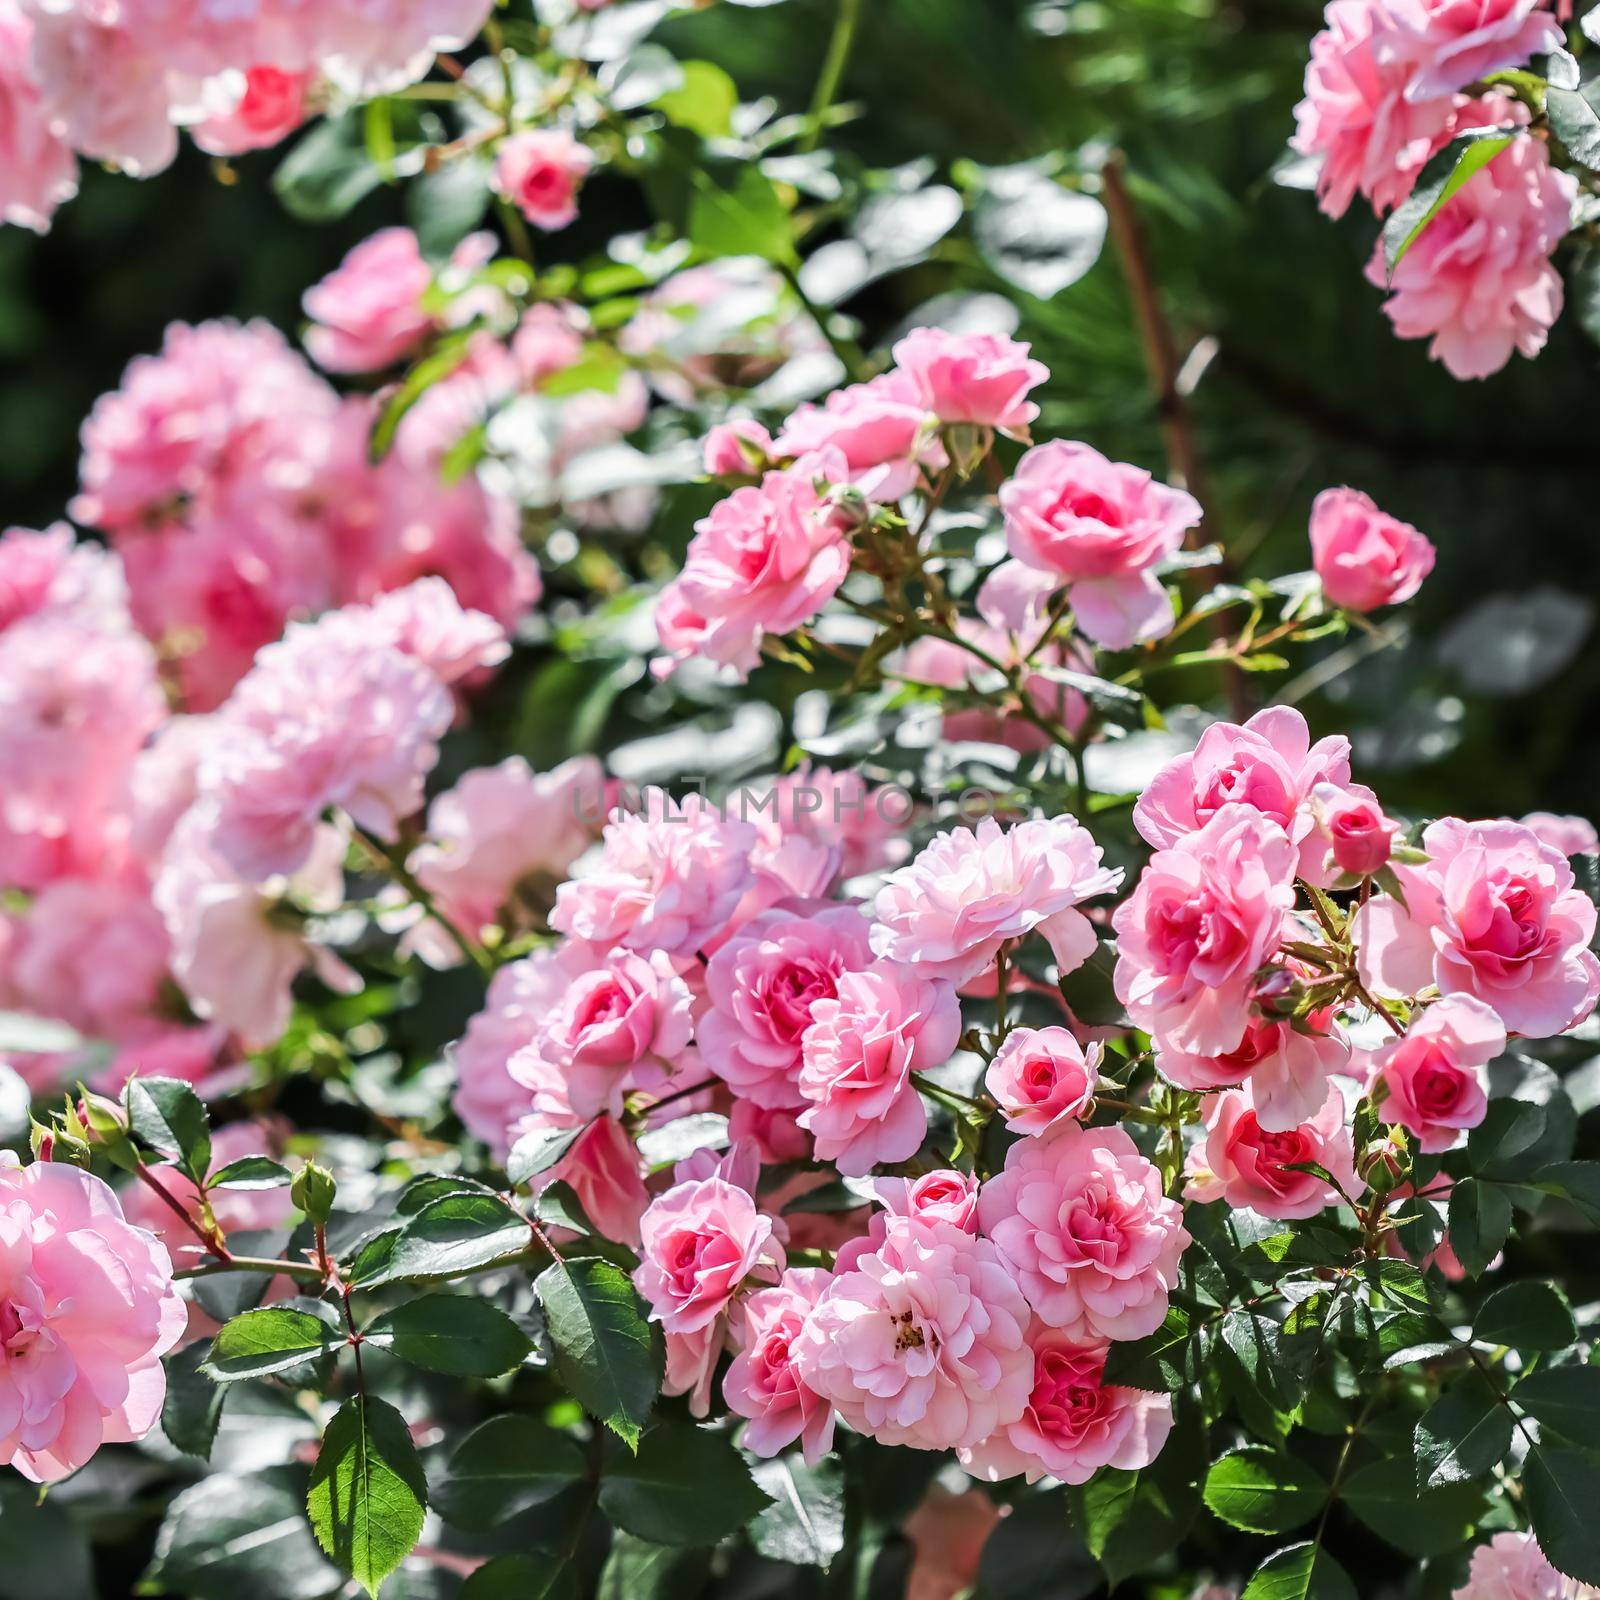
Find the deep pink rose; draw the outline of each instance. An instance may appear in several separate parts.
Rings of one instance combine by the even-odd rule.
[[[1464,994],[1447,996],[1426,1009],[1405,1034],[1385,1046],[1374,1056],[1375,1082],[1386,1090],[1379,1111],[1386,1122],[1397,1123],[1416,1135],[1421,1151],[1434,1154],[1452,1148],[1461,1132],[1481,1123],[1488,1107],[1486,1066],[1505,1048],[1505,1030],[1498,1015],[1487,1005]]]
[[[1364,613],[1412,598],[1435,564],[1435,549],[1431,542],[1413,527],[1381,511],[1366,494],[1346,487],[1323,490],[1313,504],[1309,527],[1314,569],[1322,580],[1325,595],[1332,604]]]
[[[879,1178],[875,1185],[879,1199],[890,1216],[903,1216],[914,1220],[947,1223],[974,1234],[978,1231],[977,1216],[978,1181],[973,1175],[950,1169],[934,1169],[915,1178]]]
[[[1281,827],[1247,804],[1222,804],[1203,828],[1151,857],[1132,896],[1112,916],[1119,943],[1114,989],[1136,1025],[1153,1034],[1160,1046],[1199,1055],[1218,1055],[1238,1048],[1248,1026],[1256,971],[1268,963],[1278,948],[1285,916],[1294,904],[1295,847]]]
[[[926,1113],[910,1075],[945,1064],[955,1048],[961,1032],[960,1006],[949,983],[919,976],[913,968],[882,960],[866,971],[842,972],[835,980],[835,996],[812,1002],[811,1021],[802,1038],[797,1086],[808,1107],[797,1120],[814,1138],[818,1159],[835,1162],[847,1176],[864,1176],[876,1163],[904,1161],[917,1151],[926,1130]]]
[[[1203,511],[1191,494],[1157,483],[1145,469],[1110,461],[1087,444],[1055,439],[1028,451],[999,493],[1011,555],[1029,566],[1057,575],[1068,588],[1078,630],[1097,644],[1115,650],[1165,635],[1173,624],[1172,605],[1154,569],[1181,549],[1187,531],[1199,524]]]
[[[1029,346],[996,334],[957,334],[929,326],[913,329],[892,348],[897,371],[911,381],[907,393],[943,424],[972,424],[1024,437],[1039,408],[1025,396],[1049,377],[1048,369],[1029,357]]]
[[[278,144],[306,120],[308,94],[316,76],[308,71],[284,71],[269,65],[251,66],[244,74],[244,92],[229,111],[208,117],[190,129],[195,144],[210,154],[227,156],[262,149]]]
[[[1023,1336],[1029,1313],[1020,1291],[993,1244],[946,1223],[890,1218],[881,1245],[835,1276],[791,1345],[800,1379],[835,1407],[852,1428],[884,1443],[936,1450],[969,1446],[1021,1415],[1032,1384],[1032,1360]]]
[[[187,1310],[174,1285],[168,1252],[152,1235],[127,1223],[114,1192],[101,1180],[71,1165],[38,1163],[22,1167],[8,1151],[0,1156],[0,1459],[34,1482],[55,1482],[82,1467],[103,1443],[130,1442],[149,1434],[161,1412],[166,1383],[160,1357],[182,1338]]]
[[[1320,783],[1311,791],[1310,806],[1326,856],[1320,864],[1311,862],[1305,875],[1314,883],[1323,884],[1339,874],[1362,878],[1370,876],[1388,863],[1402,831],[1399,824],[1386,816],[1376,795],[1363,785]]]
[[[1407,997],[1435,983],[1442,994],[1467,994],[1484,1002],[1498,1013],[1509,1032],[1537,1038],[1563,1032],[1591,1013],[1600,990],[1600,963],[1589,949],[1597,925],[1595,904],[1577,887],[1567,858],[1521,824],[1499,821],[1468,823],[1448,817],[1429,826],[1421,841],[1430,859],[1425,867],[1396,867],[1405,893],[1405,905],[1387,895],[1375,896],[1355,915],[1354,928],[1362,980],[1379,994]]]
[[[800,1378],[792,1349],[807,1315],[831,1282],[831,1274],[822,1268],[786,1270],[776,1287],[758,1289],[744,1297],[734,1317],[733,1338],[738,1351],[725,1374],[722,1392],[731,1412],[748,1419],[742,1441],[744,1448],[761,1457],[773,1457],[800,1440],[805,1460],[813,1466],[831,1447],[834,1419],[831,1406]]]
[[[1161,1175],[1122,1128],[1088,1128],[1066,1121],[1041,1138],[1022,1139],[1007,1151],[1005,1168],[982,1187],[979,1204],[980,1225],[1001,1252],[1041,1320],[1083,1344],[1143,1337],[1161,1324],[1176,1277],[1179,1258],[1189,1242],[1179,1205],[1163,1196]]]
[[[421,303],[433,280],[433,272],[423,257],[415,234],[409,228],[391,227],[379,231],[351,250],[339,267],[304,294],[304,309],[313,322],[304,340],[313,359],[328,372],[361,373],[383,370],[414,350],[431,331],[435,322]]]
[[[1069,1030],[1058,1025],[1039,1029],[1021,1027],[1010,1030],[987,1069],[984,1084],[1012,1132],[1037,1136],[1064,1119],[1083,1119],[1093,1102],[1104,1047],[1092,1042],[1086,1052]]]
[[[1348,1195],[1362,1188],[1355,1176],[1344,1099],[1336,1086],[1329,1083],[1324,1103],[1313,1117],[1291,1130],[1270,1133],[1259,1125],[1249,1088],[1220,1094],[1210,1110],[1206,1142],[1190,1151],[1185,1197],[1204,1202],[1223,1200],[1233,1207],[1246,1207],[1271,1218],[1300,1219],[1314,1215],[1340,1199],[1327,1183],[1309,1171],[1295,1170],[1302,1163],[1316,1163],[1332,1175]]]
[[[492,184],[496,191],[517,206],[530,222],[546,232],[564,228],[577,218],[577,192],[595,161],[591,151],[562,129],[546,128],[513,134],[501,143],[494,166]]]

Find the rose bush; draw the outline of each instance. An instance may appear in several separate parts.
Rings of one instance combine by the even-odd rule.
[[[6,1551],[89,1537],[150,1595],[702,1595],[1427,1596],[1506,1600],[1600,1593],[1595,1309],[1570,1295],[1556,1239],[1600,1226],[1600,1178],[1577,1060],[1600,995],[1595,832],[1579,818],[1415,814],[1312,695],[1348,652],[1376,653],[1450,547],[1339,483],[1309,501],[1301,571],[1253,572],[1208,495],[1121,158],[1103,151],[1004,183],[962,175],[996,281],[1037,291],[995,239],[1070,214],[1038,249],[1084,270],[1109,232],[1144,324],[1170,460],[1123,463],[1061,426],[1041,363],[993,291],[888,331],[838,311],[841,249],[861,286],[959,245],[964,196],[915,169],[874,173],[827,144],[859,15],[843,0],[810,107],[744,101],[723,67],[646,42],[657,7],[400,3],[192,7],[0,0],[0,194],[8,221],[44,228],[84,157],[142,175],[173,160],[182,128],[214,155],[271,147],[309,121],[276,180],[293,209],[385,182],[457,185],[454,229],[381,229],[304,295],[306,360],[266,322],[177,324],[91,411],[69,525],[0,538],[0,986],[8,1073],[33,1097],[29,1148],[0,1162],[0,1434],[9,1464],[59,1498],[0,1499]],[[1334,0],[1296,135],[1335,213],[1360,194],[1407,223],[1388,249],[1393,321],[1468,376],[1542,344],[1582,144],[1552,140],[1568,67],[1560,18],[1527,0],[1460,7]],[[600,186],[626,187],[650,224],[591,253],[562,245]],[[96,1513],[98,1471],[142,1488],[114,1526]]]

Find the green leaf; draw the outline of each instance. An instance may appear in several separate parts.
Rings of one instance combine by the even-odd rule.
[[[512,1147],[506,1162],[506,1175],[512,1184],[521,1185],[560,1162],[589,1128],[587,1123],[575,1128],[552,1130],[539,1129],[521,1136]]]
[[[434,1294],[403,1304],[381,1314],[364,1332],[365,1341],[387,1350],[413,1365],[449,1375],[474,1378],[492,1378],[517,1368],[532,1349],[532,1342],[509,1316],[478,1296]]]
[[[272,186],[287,211],[298,220],[313,223],[331,221],[345,214],[382,183],[382,174],[367,153],[364,121],[357,113],[350,112],[321,120],[301,139],[275,172]]]
[[[756,1485],[744,1461],[726,1436],[681,1422],[656,1426],[642,1436],[635,1455],[620,1458],[600,1480],[600,1507],[617,1526],[654,1543],[677,1546],[714,1545],[737,1531],[769,1504],[769,1497]]]
[[[1384,225],[1380,238],[1390,279],[1396,267],[1426,227],[1470,179],[1506,148],[1517,135],[1515,129],[1477,127],[1457,136],[1425,165],[1409,197],[1396,208]]]
[[[10,1472],[0,1479],[0,1593],[8,1600],[28,1600],[46,1593],[54,1600],[96,1600],[97,1593],[86,1523],[73,1515],[59,1499],[41,1498],[39,1487]]]
[[[440,346],[418,362],[384,401],[368,442],[369,455],[373,461],[380,461],[391,451],[402,420],[428,390],[454,373],[470,355],[471,347],[465,339],[458,338]]]
[[[708,61],[687,60],[680,63],[682,80],[678,86],[656,97],[654,104],[672,123],[689,129],[705,138],[727,137],[731,130],[731,116],[738,104],[738,91],[734,82],[722,68]]]
[[[755,1483],[773,1501],[751,1522],[748,1533],[757,1551],[772,1560],[827,1569],[843,1547],[845,1532],[845,1488],[842,1468],[836,1456],[825,1457],[814,1467],[807,1466],[800,1455],[794,1454],[753,1463],[751,1470]]]
[[[459,1591],[458,1600],[576,1600],[579,1591],[575,1572],[570,1564],[545,1555],[507,1554],[494,1557],[471,1573]]]
[[[455,1450],[434,1499],[440,1514],[449,1522],[471,1531],[484,1531],[546,1501],[585,1478],[586,1468],[583,1454],[576,1440],[525,1414],[492,1418],[469,1433]]]
[[[1493,1182],[1470,1177],[1458,1181],[1451,1192],[1449,1207],[1449,1241],[1467,1275],[1475,1278],[1481,1275],[1504,1247],[1512,1222],[1512,1205],[1503,1188]]]
[[[1199,1430],[1180,1425],[1174,1429],[1166,1447],[1151,1466],[1137,1471],[1103,1469],[1077,1492],[1075,1522],[1090,1552],[1100,1561],[1113,1588],[1127,1575],[1146,1569],[1180,1541],[1201,1504],[1198,1484],[1205,1471]]]
[[[346,1341],[344,1333],[313,1313],[284,1306],[271,1306],[245,1312],[225,1323],[213,1340],[205,1362],[206,1370],[219,1382],[228,1382],[286,1371],[339,1349]]]
[[[1203,1497],[1208,1508],[1222,1520],[1245,1531],[1268,1534],[1289,1532],[1319,1512],[1328,1498],[1328,1485],[1315,1470],[1292,1456],[1263,1447],[1249,1446],[1226,1453],[1211,1467],[1204,1484]]]
[[[191,1086],[179,1080],[158,1077],[142,1078],[130,1078],[123,1093],[131,1132],[140,1142],[177,1166],[198,1185],[204,1183],[211,1157],[211,1136],[207,1111]]]
[[[1357,1592],[1340,1564],[1315,1543],[1307,1542],[1276,1551],[1255,1571],[1240,1600],[1357,1600]]]
[[[1170,1307],[1161,1327],[1143,1339],[1113,1343],[1109,1351],[1104,1376],[1105,1383],[1140,1388],[1160,1392],[1172,1392],[1182,1387],[1189,1379],[1187,1362],[1191,1323],[1186,1312],[1176,1306]]]
[[[1515,1161],[1536,1146],[1545,1130],[1547,1111],[1545,1105],[1530,1100],[1499,1098],[1490,1102],[1483,1120],[1468,1136],[1468,1159],[1474,1173],[1504,1176],[1516,1175]]]
[[[496,1196],[472,1193],[455,1193],[430,1202],[404,1225],[384,1264],[363,1278],[365,1287],[407,1278],[447,1277],[514,1260],[528,1251],[534,1241],[527,1221]]]
[[[1600,170],[1600,114],[1597,110],[1594,97],[1600,90],[1600,83],[1593,81],[1575,90],[1553,87],[1546,92],[1545,107],[1551,130],[1560,140],[1574,160],[1593,171]]]
[[[208,1179],[208,1188],[226,1187],[242,1190],[261,1190],[284,1186],[292,1182],[293,1174],[285,1165],[266,1156],[249,1155],[228,1163],[212,1172]]]
[[[1430,1315],[1413,1312],[1400,1312],[1383,1323],[1377,1334],[1377,1352],[1385,1371],[1435,1358],[1456,1348],[1458,1342],[1441,1321]]]
[[[208,1353],[205,1344],[197,1342],[174,1352],[165,1358],[166,1388],[161,1417],[162,1431],[174,1447],[187,1454],[208,1460],[229,1390],[212,1379],[202,1367]]]
[[[1578,1334],[1571,1307],[1559,1289],[1547,1282],[1522,1282],[1508,1285],[1492,1294],[1479,1310],[1473,1324],[1474,1339],[1493,1345],[1504,1345],[1523,1350],[1559,1350],[1573,1344]]]
[[[1591,1448],[1600,1440],[1600,1368],[1588,1364],[1541,1368],[1523,1378],[1512,1392],[1511,1400],[1540,1423],[1542,1429]]]
[[[756,256],[781,264],[792,264],[795,258],[788,214],[771,180],[753,163],[744,163],[731,170],[697,165],[691,169],[687,232],[692,244],[710,256]],[[718,179],[731,176],[733,181],[726,188]]]
[[[980,1554],[979,1593],[987,1600],[1080,1600],[1104,1592],[1104,1579],[1098,1564],[1070,1524],[1067,1496],[1059,1489],[1034,1493],[1020,1500],[990,1533]]]
[[[554,1263],[536,1278],[535,1288],[544,1312],[556,1375],[579,1402],[634,1448],[660,1391],[663,1369],[662,1346],[646,1320],[645,1309],[628,1277],[616,1266],[599,1258]]]
[[[386,1402],[359,1394],[340,1407],[325,1432],[307,1494],[307,1509],[314,1533],[325,1552],[373,1597],[385,1578],[397,1568],[414,1547],[423,1527],[427,1486],[404,1416]]]
[[[596,1593],[596,1600],[697,1600],[703,1594],[709,1561],[709,1552],[668,1547],[638,1539],[620,1530],[615,1530]]]
[[[1482,1489],[1474,1482],[1456,1482],[1420,1494],[1416,1486],[1419,1471],[1407,1452],[1372,1463],[1351,1475],[1342,1488],[1341,1497],[1360,1520],[1394,1547],[1413,1557],[1430,1557],[1450,1551],[1464,1542],[1486,1507]]]
[[[1539,1189],[1569,1201],[1594,1225],[1600,1226],[1600,1161],[1572,1161],[1553,1164],[1540,1170],[1532,1182]]]
[[[1548,1447],[1542,1443],[1530,1450],[1522,1471],[1528,1514],[1541,1551],[1559,1571],[1582,1583],[1600,1586],[1600,1521],[1595,1512],[1600,1503],[1600,1459],[1585,1451]]]
[[[1425,1491],[1484,1476],[1498,1464],[1510,1447],[1513,1430],[1513,1415],[1481,1377],[1473,1373],[1447,1390],[1417,1423],[1414,1436],[1419,1490]]]

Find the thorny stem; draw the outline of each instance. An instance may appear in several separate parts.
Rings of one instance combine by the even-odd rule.
[[[183,1223],[218,1262],[226,1263],[235,1259],[221,1242],[203,1228],[182,1203],[157,1181],[148,1168],[142,1162],[134,1169],[138,1180],[153,1192]]]

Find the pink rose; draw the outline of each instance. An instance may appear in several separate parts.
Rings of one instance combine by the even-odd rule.
[[[977,1214],[978,1180],[973,1175],[950,1169],[934,1169],[915,1178],[879,1178],[875,1185],[879,1199],[890,1216],[906,1217],[918,1221],[946,1223],[973,1234],[978,1232]]]
[[[308,112],[307,99],[316,74],[308,71],[284,71],[269,65],[251,66],[244,74],[244,92],[229,112],[211,115],[190,129],[195,144],[210,154],[228,156],[276,146],[305,121]]]
[[[546,128],[513,134],[501,142],[494,166],[492,185],[497,192],[516,205],[530,222],[542,230],[553,231],[566,227],[577,218],[577,191],[594,163],[594,154],[563,129]]]
[[[73,152],[53,125],[32,58],[32,23],[13,0],[0,0],[0,222],[26,227],[40,233],[47,232],[54,209],[77,192],[77,172]]]
[[[1350,610],[1364,613],[1411,599],[1435,564],[1435,546],[1413,527],[1381,511],[1366,494],[1346,487],[1323,490],[1313,503],[1309,531],[1314,566],[1329,602]]]
[[[838,1410],[852,1428],[883,1443],[938,1450],[971,1446],[1022,1414],[1032,1383],[1032,1362],[1024,1337],[1028,1307],[994,1245],[949,1224],[891,1218],[881,1245],[835,1276],[790,1346],[800,1380]]]
[[[931,326],[913,329],[892,348],[897,370],[911,381],[906,392],[943,424],[967,424],[993,428],[1016,437],[1025,437],[1028,426],[1038,415],[1038,406],[1025,397],[1049,376],[1047,367],[1029,357],[1029,346],[996,334],[957,334]]]
[[[717,933],[723,932],[752,881],[750,857],[758,835],[750,824],[723,816],[713,804],[695,793],[678,802],[658,788],[644,791],[644,811],[614,810],[604,832],[600,856],[589,869],[560,887],[550,922],[556,930],[601,946],[621,945],[636,951],[660,950],[674,957],[692,957]]]
[[[1452,94],[1503,69],[1526,65],[1533,56],[1564,47],[1564,33],[1556,17],[1542,7],[1542,0],[1393,0],[1394,14],[1399,25],[1415,35],[1420,60],[1405,94],[1412,103]]]
[[[1172,603],[1153,569],[1180,550],[1188,530],[1198,525],[1204,513],[1190,494],[1158,483],[1144,469],[1110,461],[1087,444],[1054,439],[1027,452],[1000,493],[1010,554],[1029,566],[1057,575],[1068,588],[1078,630],[1097,644],[1115,650],[1162,636],[1172,628]]]
[[[736,1099],[729,1114],[729,1143],[748,1143],[754,1145],[762,1162],[776,1165],[803,1162],[810,1159],[813,1146],[809,1137],[799,1126],[793,1111],[763,1107],[748,1099]]]
[[[1044,1476],[1068,1484],[1082,1484],[1104,1466],[1133,1471],[1149,1465],[1159,1453],[1172,1426],[1171,1396],[1103,1383],[1107,1348],[1079,1346],[1058,1331],[1036,1321],[1028,1331],[1034,1366],[1033,1388],[1022,1416],[961,1454],[962,1468],[980,1480],[997,1481],[1021,1475],[1032,1483]]]
[[[1566,1579],[1548,1562],[1531,1532],[1506,1531],[1494,1534],[1488,1543],[1473,1551],[1467,1583],[1452,1591],[1452,1600],[1581,1600],[1594,1590]]]
[[[1576,884],[1567,858],[1517,822],[1468,822],[1448,817],[1430,825],[1423,836],[1427,866],[1395,868],[1405,891],[1405,905],[1387,895],[1371,898],[1353,919],[1360,973],[1368,987],[1383,995],[1410,996],[1435,983],[1443,995],[1468,994],[1495,1009],[1510,1032],[1538,1038],[1562,1032],[1591,1013],[1600,990],[1600,963],[1588,948],[1596,930],[1596,906]]]
[[[170,1256],[151,1234],[127,1224],[114,1192],[101,1180],[71,1165],[36,1163],[22,1168],[8,1151],[0,1159],[0,1456],[32,1482],[54,1482],[81,1468],[104,1443],[131,1442],[148,1434],[159,1417],[166,1389],[160,1357],[182,1337],[187,1311],[173,1283]]]
[[[1483,378],[1501,369],[1515,352],[1530,358],[1540,353],[1563,304],[1563,281],[1549,258],[1571,225],[1572,206],[1579,190],[1574,177],[1551,166],[1544,141],[1522,134],[1469,180],[1429,223],[1389,277],[1380,243],[1365,272],[1369,281],[1391,292],[1384,309],[1400,339],[1431,338],[1429,354],[1458,379]],[[1501,121],[1487,99],[1476,103],[1487,119]]]
[[[1389,862],[1402,829],[1386,816],[1374,792],[1361,785],[1342,786],[1320,782],[1312,791],[1309,808],[1317,823],[1319,840],[1326,848],[1326,858],[1321,864],[1309,863],[1306,877],[1320,885],[1340,874],[1358,878],[1369,877]]]
[[[1330,1083],[1323,1105],[1312,1118],[1290,1131],[1270,1132],[1260,1127],[1248,1088],[1219,1095],[1211,1109],[1206,1140],[1190,1152],[1185,1198],[1206,1202],[1223,1199],[1232,1207],[1247,1207],[1270,1218],[1300,1219],[1312,1216],[1340,1199],[1327,1183],[1309,1171],[1294,1169],[1301,1164],[1315,1163],[1331,1174],[1346,1194],[1356,1194],[1362,1187],[1356,1177],[1343,1095]]]
[[[831,1447],[834,1419],[832,1407],[800,1378],[793,1349],[806,1317],[827,1288],[832,1276],[824,1269],[788,1269],[775,1287],[758,1289],[744,1297],[735,1316],[734,1341],[738,1350],[723,1380],[723,1395],[731,1412],[748,1419],[742,1441],[745,1448],[760,1457],[776,1456],[799,1439],[806,1462],[814,1466]]]
[[[1295,848],[1282,828],[1248,805],[1223,804],[1199,831],[1152,855],[1133,894],[1112,916],[1119,943],[1114,989],[1136,1025],[1155,1036],[1159,1045],[1199,1055],[1218,1055],[1238,1048],[1248,1026],[1256,972],[1270,961],[1279,946],[1285,916],[1294,905]]]
[[[1179,1204],[1163,1196],[1161,1175],[1122,1128],[1088,1128],[1066,1121],[1042,1138],[1021,1140],[1008,1150],[1004,1170],[984,1184],[979,1201],[980,1225],[1001,1252],[1040,1319],[1083,1345],[1138,1338],[1154,1331],[1165,1317],[1181,1254],[1189,1242]]]
[[[762,827],[764,838],[774,844],[798,837],[836,853],[838,877],[848,879],[897,865],[910,853],[903,833],[914,808],[909,794],[896,784],[870,785],[857,770],[837,770],[806,761],[773,781],[769,791],[750,798],[748,819]]]
[[[1417,1136],[1420,1150],[1429,1154],[1451,1149],[1460,1132],[1479,1125],[1488,1109],[1486,1066],[1505,1048],[1505,1030],[1497,1014],[1484,1003],[1463,994],[1444,997],[1426,1010],[1403,1037],[1393,1040],[1374,1056],[1375,1081],[1385,1089],[1380,1108],[1384,1121],[1399,1123]]]
[[[866,921],[854,906],[828,906],[806,911],[778,909],[763,913],[742,926],[713,956],[704,971],[708,1009],[698,1023],[698,1042],[705,1064],[729,1085],[737,1097],[768,1108],[803,1109],[808,1103],[798,1088],[802,1038],[812,1022],[816,1002],[836,998],[838,980],[846,971],[859,971],[873,964]]]
[[[926,1114],[910,1075],[944,1064],[954,1051],[961,1032],[960,1006],[950,985],[888,960],[865,971],[841,973],[835,980],[835,997],[815,1000],[811,1008],[812,1019],[801,1040],[802,1058],[796,1086],[808,1105],[797,1121],[814,1137],[818,1159],[835,1162],[847,1176],[862,1176],[878,1163],[904,1161],[917,1151],[926,1130]]]
[[[1008,1033],[986,1071],[984,1083],[1011,1131],[1024,1135],[1039,1135],[1063,1120],[1082,1120],[1092,1107],[1103,1051],[1102,1045],[1092,1042],[1086,1052],[1068,1028],[1053,1026],[1040,1029],[1016,1028]]]
[[[962,983],[980,974],[994,961],[1002,945],[1037,931],[1046,937],[1062,971],[1075,970],[1094,952],[1096,932],[1078,907],[1082,901],[1117,890],[1123,872],[1102,865],[1102,851],[1085,828],[1070,816],[1026,820],[1004,831],[992,816],[983,818],[975,829],[954,828],[935,837],[911,863],[888,876],[876,899],[873,949],[924,973]]]
[[[1583,817],[1534,811],[1521,819],[1522,825],[1534,833],[1541,843],[1548,845],[1568,857],[1600,850],[1600,838],[1593,824]]]
[[[705,472],[710,476],[745,477],[764,472],[768,461],[775,453],[772,436],[762,424],[751,418],[739,417],[714,426],[705,437],[702,447],[702,459]]]
[[[890,372],[869,381],[830,392],[822,406],[804,404],[789,417],[771,447],[774,455],[800,457],[832,446],[842,454],[851,482],[870,499],[887,502],[909,495],[922,478],[920,458],[927,454],[934,421],[915,384],[902,373]]]
[[[363,373],[383,370],[413,351],[433,329],[435,319],[423,309],[422,301],[433,282],[433,272],[422,256],[415,233],[407,227],[384,228],[352,249],[338,268],[305,293],[303,307],[313,323],[304,340],[313,359],[328,372]]]
[[[25,619],[43,614],[70,617],[94,625],[109,634],[133,633],[122,561],[101,544],[78,540],[69,525],[59,522],[42,532],[14,526],[0,534],[0,632]]]
[[[540,1190],[553,1182],[564,1182],[572,1188],[581,1208],[603,1237],[636,1247],[639,1241],[642,1217],[651,1200],[643,1179],[643,1162],[636,1146],[618,1120],[602,1116],[583,1134],[563,1159],[536,1180]]]

